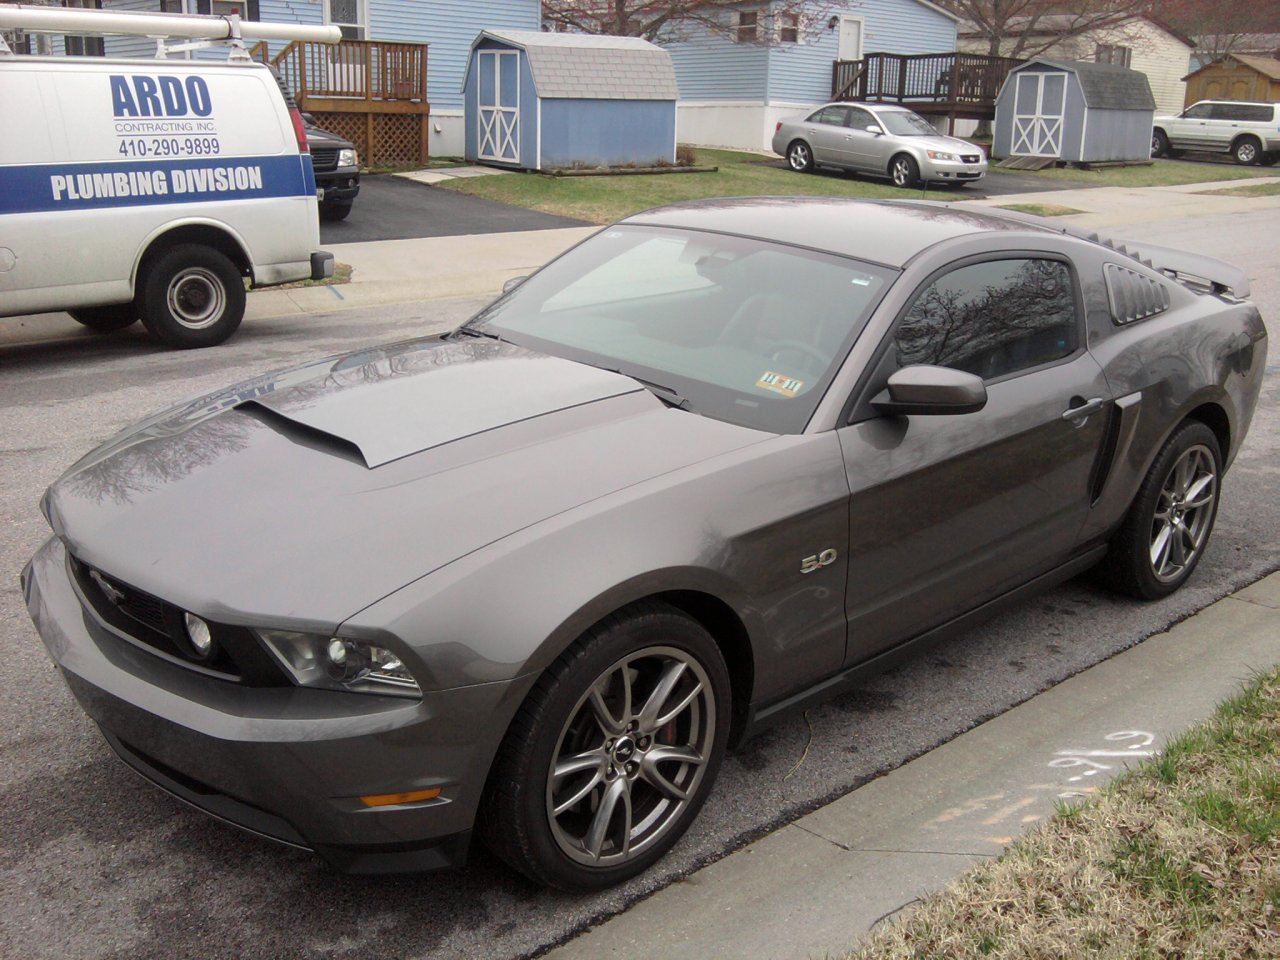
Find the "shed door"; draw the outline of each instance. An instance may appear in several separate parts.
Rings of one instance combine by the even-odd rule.
[[[478,51],[478,158],[514,163],[520,160],[519,73],[519,51]]]
[[[1063,121],[1067,73],[1018,73],[1015,94],[1012,154],[1028,156],[1061,157]]]

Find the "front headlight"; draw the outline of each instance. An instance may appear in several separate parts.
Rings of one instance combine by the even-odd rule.
[[[287,631],[258,629],[257,634],[299,686],[363,693],[419,698],[422,694],[420,687],[407,668],[395,654],[383,647],[362,641],[336,637]]]
[[[358,154],[356,150],[347,148],[338,150],[338,165],[341,167],[354,166],[358,166]]]
[[[958,155],[947,152],[931,150],[926,150],[928,157],[933,160],[951,162],[959,162],[960,159]]]

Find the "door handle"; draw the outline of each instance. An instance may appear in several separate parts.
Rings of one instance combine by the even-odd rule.
[[[1101,410],[1106,404],[1105,398],[1098,398],[1091,399],[1076,406],[1068,408],[1061,416],[1062,420],[1070,422],[1087,417]]]

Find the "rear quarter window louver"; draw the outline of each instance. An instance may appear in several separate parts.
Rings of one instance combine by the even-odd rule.
[[[1106,263],[1105,268],[1105,277],[1111,311],[1114,322],[1123,325],[1143,320],[1161,313],[1169,308],[1170,300],[1168,291],[1163,282],[1114,263]]]

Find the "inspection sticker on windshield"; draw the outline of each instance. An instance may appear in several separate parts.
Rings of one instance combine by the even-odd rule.
[[[803,381],[785,376],[771,371],[765,371],[755,385],[759,388],[771,391],[787,397],[795,397],[803,386]]]

